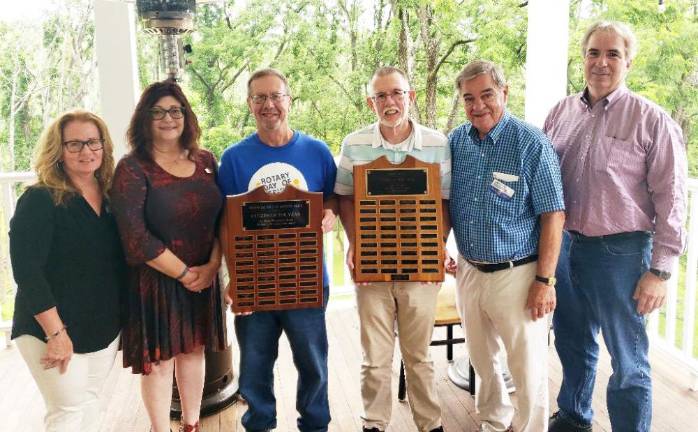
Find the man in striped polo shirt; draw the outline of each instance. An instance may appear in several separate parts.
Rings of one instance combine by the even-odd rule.
[[[548,318],[555,306],[555,270],[559,252],[564,218],[564,206],[558,161],[550,142],[540,130],[512,116],[506,109],[508,88],[501,68],[490,61],[473,61],[457,77],[456,84],[469,121],[454,130],[449,138],[453,160],[451,216],[459,253],[457,269],[457,303],[466,331],[470,360],[481,381],[477,396],[477,407],[484,432],[513,430],[517,432],[541,432],[547,430],[548,415],[547,348]],[[498,367],[499,339],[503,342],[517,395],[516,411],[512,405]]]
[[[435,307],[440,284],[412,282],[362,283],[356,289],[363,357],[361,369],[361,389],[364,408],[363,432],[385,431],[390,421],[392,402],[391,383],[396,321],[402,357],[405,365],[409,400],[414,420],[420,432],[441,432],[441,413],[433,377],[434,373],[429,351],[435,317]],[[353,165],[369,163],[383,155],[394,164],[402,163],[408,154],[424,162],[440,164],[445,230],[449,230],[447,201],[449,197],[451,161],[447,139],[439,132],[420,125],[409,118],[409,107],[416,97],[403,71],[394,67],[382,67],[375,72],[369,83],[368,107],[376,114],[377,122],[348,135],[343,142],[334,192],[340,196],[340,216],[350,243],[347,259],[347,266],[353,270],[354,234]]]

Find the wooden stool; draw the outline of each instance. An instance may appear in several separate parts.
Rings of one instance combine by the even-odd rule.
[[[442,284],[437,300],[435,320],[434,327],[446,327],[447,334],[446,339],[436,340],[431,341],[430,346],[439,346],[446,345],[447,349],[447,359],[450,363],[453,359],[453,345],[466,342],[464,338],[453,338],[453,326],[461,324],[459,316],[457,312],[455,301],[455,282]],[[404,364],[401,359],[398,393],[398,399],[404,402],[406,394],[406,381],[404,368]],[[475,390],[474,385],[471,385],[470,393],[474,396]],[[474,377],[474,370],[470,364],[470,376]]]

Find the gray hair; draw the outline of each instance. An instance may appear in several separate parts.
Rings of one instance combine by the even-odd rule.
[[[274,76],[280,79],[283,83],[286,89],[286,93],[290,95],[290,90],[286,76],[278,70],[273,68],[266,68],[255,71],[250,77],[247,82],[247,89],[248,97],[251,96],[251,85],[253,81],[263,78],[267,76]]]
[[[489,74],[496,86],[501,89],[507,85],[506,80],[502,68],[494,62],[486,60],[476,60],[467,64],[459,74],[456,79],[456,88],[460,89],[462,83],[470,80],[480,75]]]
[[[581,42],[582,56],[585,57],[589,41],[593,33],[599,31],[612,32],[622,38],[625,46],[625,55],[628,61],[632,61],[637,52],[637,41],[633,32],[627,24],[615,21],[600,21],[595,23],[587,29]]]
[[[374,82],[377,78],[393,74],[397,74],[403,77],[409,86],[409,80],[405,72],[399,68],[394,66],[385,66],[376,70],[372,76],[368,83],[369,94],[373,93],[374,90],[373,85]]]

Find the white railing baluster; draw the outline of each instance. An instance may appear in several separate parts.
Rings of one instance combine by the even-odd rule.
[[[692,190],[690,199],[688,237],[687,258],[685,278],[685,283],[683,317],[684,319],[683,326],[682,349],[688,358],[693,358],[693,342],[695,335],[694,329],[696,310],[696,280],[698,273],[698,191]]]
[[[663,336],[669,344],[674,344],[676,339],[677,304],[678,302],[678,273],[679,267],[678,260],[671,269],[672,277],[667,282],[666,309],[666,313],[665,332]]]

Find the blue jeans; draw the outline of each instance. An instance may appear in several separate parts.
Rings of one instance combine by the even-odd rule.
[[[326,287],[324,291],[324,306],[320,308],[310,308],[284,311],[256,312],[248,316],[235,316],[235,327],[240,353],[240,371],[239,382],[240,392],[248,404],[248,409],[242,418],[242,423],[247,431],[257,431],[276,428],[276,400],[274,394],[274,381],[273,368],[278,355],[278,342],[282,331],[286,333],[298,373],[296,408],[300,415],[297,422],[298,429],[303,432],[322,432],[327,431],[330,418],[328,395],[328,344],[325,317],[325,312],[330,289]]]
[[[607,404],[613,432],[644,432],[650,430],[652,411],[652,392],[648,352],[649,346],[644,317],[636,313],[636,302],[632,297],[641,275],[649,269],[652,236],[643,232],[625,233],[612,236],[591,237],[565,232],[557,272],[557,307],[554,314],[555,345],[563,367],[563,380],[557,400],[561,415],[581,424],[590,424],[594,415],[591,405],[599,351],[597,338],[600,330],[610,355],[613,371],[607,387]]]

